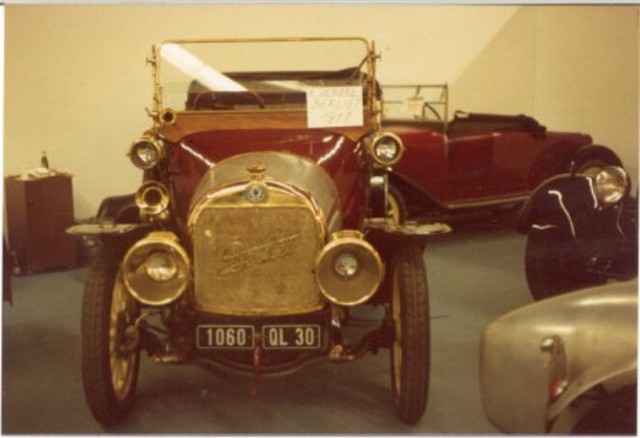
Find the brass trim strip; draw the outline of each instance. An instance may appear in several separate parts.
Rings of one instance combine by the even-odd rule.
[[[241,43],[264,42],[307,42],[338,41],[360,41],[364,44],[368,51],[371,51],[371,44],[366,38],[354,36],[349,37],[256,37],[234,38],[212,38],[190,39],[170,39],[161,41],[159,45],[170,43],[181,44],[223,43]]]
[[[475,201],[465,201],[465,200],[453,202],[453,203],[444,204],[445,208],[452,210],[457,210],[467,208],[482,207],[494,205],[514,203],[524,202],[529,196],[528,192],[523,192],[525,193],[521,194],[505,198],[506,197],[498,197],[490,199],[481,200]]]

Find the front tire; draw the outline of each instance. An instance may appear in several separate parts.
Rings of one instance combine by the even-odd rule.
[[[573,238],[565,232],[558,230],[544,230],[530,232],[527,242],[525,261],[526,278],[533,298],[537,301],[571,291],[604,283],[604,279],[600,276],[587,270],[588,257]]]
[[[401,420],[409,424],[416,424],[424,414],[427,405],[430,371],[430,331],[429,302],[426,271],[424,264],[422,245],[407,243],[397,251],[392,261],[391,280],[391,309],[394,334],[394,339],[391,349],[392,391],[397,413]]]
[[[82,312],[82,373],[85,396],[92,414],[103,426],[110,426],[120,421],[130,410],[134,402],[139,366],[139,346],[131,329],[138,312],[136,304],[131,296],[126,291],[119,265],[125,249],[104,243],[98,250],[93,260],[85,288]]]

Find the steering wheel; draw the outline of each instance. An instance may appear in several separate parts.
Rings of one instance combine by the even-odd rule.
[[[435,117],[437,121],[442,121],[442,117],[440,115],[436,110],[430,103],[426,102],[425,101],[422,110],[422,117],[426,119],[427,110],[426,112],[427,108]]]
[[[233,109],[235,104],[250,103],[257,103],[261,109],[265,109],[265,103],[261,96],[254,92],[249,90],[241,92],[224,92],[222,93],[210,91],[199,92],[194,99],[192,106],[194,110],[205,109],[217,109],[221,110],[228,109]]]

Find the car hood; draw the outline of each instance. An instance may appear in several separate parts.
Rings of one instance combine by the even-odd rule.
[[[189,204],[199,183],[208,172],[220,163],[232,157],[250,153],[273,152],[292,154],[301,157],[323,169],[334,182],[341,197],[342,209],[348,226],[356,227],[361,220],[365,203],[365,186],[364,175],[357,158],[356,152],[357,143],[344,135],[327,130],[318,130],[249,129],[245,130],[222,130],[199,132],[185,137],[169,149],[169,159],[173,167],[181,171],[174,176],[177,209],[180,215],[185,217],[189,210]]]
[[[316,130],[243,130],[204,132],[193,134],[183,139],[179,145],[185,151],[194,151],[193,157],[200,158],[197,154],[201,155],[209,167],[220,161],[229,157],[246,153],[267,151],[286,152],[311,159],[321,166],[331,170],[346,160],[352,158],[356,144],[345,136],[328,131]]]

